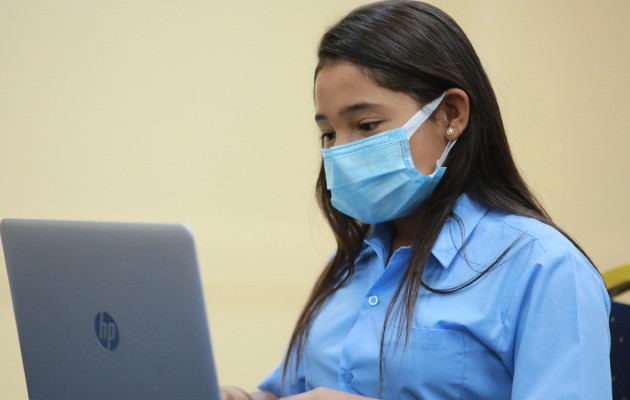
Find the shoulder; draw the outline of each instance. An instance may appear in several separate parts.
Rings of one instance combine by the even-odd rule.
[[[506,257],[510,261],[512,272],[520,276],[521,283],[527,285],[538,279],[549,280],[580,280],[588,282],[599,290],[603,289],[603,279],[588,257],[564,234],[554,227],[533,218],[508,213],[496,210],[490,210],[480,222],[478,227],[481,232],[486,232],[487,236],[479,240],[490,241],[492,235],[501,237],[505,246],[512,246]]]
[[[500,232],[511,236],[519,237],[523,240],[527,240],[539,246],[541,251],[559,246],[570,248],[576,248],[569,239],[554,227],[543,222],[530,217],[508,213],[500,210],[490,209],[480,223],[487,225],[487,228],[495,232]]]
[[[451,259],[444,255],[456,253],[467,263],[482,265],[500,265],[512,282],[521,278],[525,280],[551,274],[563,276],[567,279],[576,274],[582,279],[592,280],[594,284],[601,284],[602,278],[587,256],[564,234],[555,227],[531,217],[516,214],[493,208],[489,208],[468,195],[462,195],[454,210],[455,218],[446,225],[438,241],[434,253],[446,266]]]
[[[531,247],[532,252],[532,256],[539,256],[544,258],[545,254],[550,257],[575,255],[581,258],[587,259],[583,252],[564,234],[555,227],[543,222],[530,217],[513,214],[498,210],[489,210],[485,217],[480,221],[480,225],[485,225],[483,230],[495,235],[499,234],[518,241],[524,245]]]
[[[464,194],[458,201],[454,210],[454,215],[445,225],[433,249],[433,253],[443,266],[449,266],[453,260],[482,266],[494,265],[498,260],[502,264],[509,264],[510,275],[514,276],[538,268],[549,268],[559,263],[578,265],[587,270],[599,275],[586,256],[572,241],[555,227],[533,218],[487,207]]]

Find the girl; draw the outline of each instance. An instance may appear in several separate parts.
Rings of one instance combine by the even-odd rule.
[[[411,1],[387,1],[360,7],[329,29],[320,42],[315,78],[315,120],[321,131],[323,164],[316,188],[320,205],[336,237],[337,250],[324,269],[296,325],[284,362],[260,384],[261,393],[250,395],[236,388],[224,388],[224,399],[274,399],[285,396],[300,399],[357,399],[366,397],[392,399],[605,399],[611,397],[608,319],[609,299],[600,275],[582,250],[554,224],[522,179],[512,158],[495,96],[474,49],[458,25],[445,13],[427,4]]]

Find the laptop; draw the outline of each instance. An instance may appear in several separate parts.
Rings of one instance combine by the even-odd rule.
[[[30,400],[53,399],[117,399],[126,400],[193,399],[216,400],[220,398],[192,233],[183,225],[173,225],[25,220],[12,219],[0,222],[0,233],[5,257],[29,396]]]

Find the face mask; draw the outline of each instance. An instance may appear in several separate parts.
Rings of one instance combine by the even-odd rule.
[[[431,196],[446,170],[442,165],[455,141],[449,141],[434,170],[430,175],[424,175],[415,167],[410,150],[409,139],[430,116],[443,100],[444,92],[440,97],[427,104],[400,128],[387,131],[350,143],[322,150],[327,186],[332,194],[331,205],[341,212],[362,222],[370,224],[393,220],[410,214],[414,211]]]

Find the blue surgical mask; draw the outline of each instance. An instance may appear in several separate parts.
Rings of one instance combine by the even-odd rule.
[[[446,170],[442,165],[455,141],[449,141],[434,170],[430,175],[424,175],[415,167],[410,150],[409,139],[431,115],[442,101],[444,93],[426,105],[419,111],[402,127],[384,132],[350,143],[322,150],[327,186],[333,195],[331,200],[333,207],[345,214],[362,222],[370,224],[393,220],[411,214],[431,196]]]

